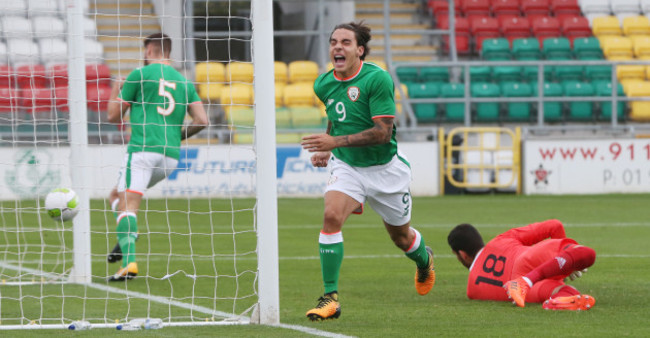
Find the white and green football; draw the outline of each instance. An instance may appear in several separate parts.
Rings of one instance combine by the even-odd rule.
[[[75,217],[78,211],[78,199],[77,195],[73,190],[65,188],[57,188],[48,193],[45,200],[45,207],[49,216],[58,221],[68,221]]]

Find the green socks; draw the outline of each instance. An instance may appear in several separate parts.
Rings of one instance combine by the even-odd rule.
[[[134,213],[127,212],[122,214],[118,217],[117,234],[118,242],[123,253],[122,268],[126,267],[129,263],[135,262],[136,247],[135,243],[137,238],[137,219]]]
[[[416,235],[414,240],[410,247],[405,252],[406,256],[415,262],[418,268],[426,268],[429,263],[429,256],[426,250],[426,246],[424,240],[419,232],[415,229],[411,228],[415,233]]]
[[[342,233],[338,232],[333,234],[325,234],[321,232],[319,239],[319,247],[322,275],[326,294],[338,290],[338,284],[340,268],[342,264],[344,250]]]

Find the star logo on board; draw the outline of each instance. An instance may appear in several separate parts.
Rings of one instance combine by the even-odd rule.
[[[534,184],[536,185],[540,183],[544,183],[544,184],[548,185],[548,177],[552,172],[552,171],[544,169],[541,163],[538,168],[536,170],[532,170],[530,173],[534,175]]]
[[[360,90],[358,87],[354,86],[353,87],[349,87],[347,93],[350,100],[354,102],[357,101],[360,95]]]

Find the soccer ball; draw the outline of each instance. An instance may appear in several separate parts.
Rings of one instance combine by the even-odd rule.
[[[49,216],[58,221],[68,221],[75,217],[78,212],[78,199],[77,195],[73,190],[65,188],[59,188],[53,190],[47,194],[45,201],[45,207]]]

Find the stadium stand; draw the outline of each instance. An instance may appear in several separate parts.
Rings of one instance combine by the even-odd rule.
[[[288,64],[288,77],[289,83],[295,83],[306,82],[312,84],[319,74],[319,68],[317,63],[313,61],[303,60],[298,61],[293,61]]]

